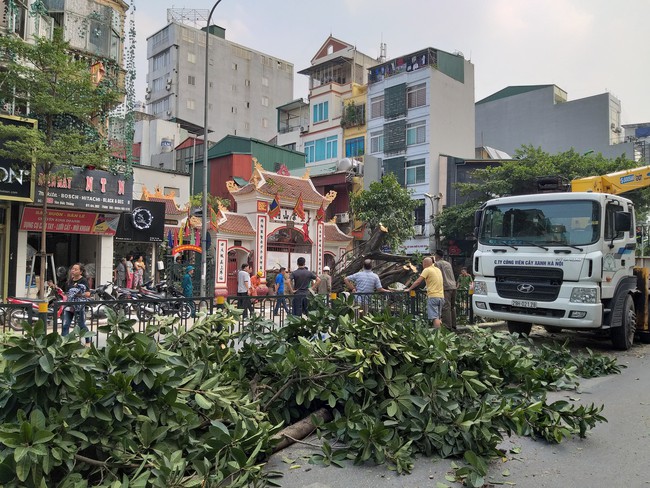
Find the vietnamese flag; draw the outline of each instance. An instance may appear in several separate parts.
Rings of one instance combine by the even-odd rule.
[[[317,211],[316,214],[316,220],[319,221],[324,220],[325,216],[325,212],[322,202],[321,205]]]
[[[300,194],[297,201],[293,211],[301,220],[305,220],[305,214],[303,201],[302,194]]]

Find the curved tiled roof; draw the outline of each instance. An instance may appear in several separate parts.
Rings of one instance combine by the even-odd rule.
[[[178,207],[175,201],[175,193],[173,192],[169,195],[165,195],[161,192],[160,187],[156,187],[155,193],[149,192],[143,185],[141,199],[145,201],[165,203],[165,212],[166,216],[177,216],[187,214],[187,210],[181,209]]]
[[[324,235],[323,237],[324,241],[329,242],[335,241],[348,242],[354,238],[351,236],[347,235],[341,231],[335,223],[324,223]]]
[[[220,212],[225,220],[221,220],[218,225],[218,233],[227,233],[253,236],[257,233],[246,216],[237,214],[230,212]]]
[[[296,200],[302,194],[303,201],[313,203],[319,205],[325,201],[324,196],[315,190],[311,180],[296,177],[280,175],[275,173],[263,173],[264,183],[258,189],[259,192],[272,197],[277,193],[282,201],[283,199]]]
[[[154,202],[160,202],[165,204],[165,214],[169,216],[176,215],[187,215],[187,210],[179,209],[173,200],[170,199],[153,197],[149,196],[149,197],[144,199],[147,201]]]
[[[309,178],[305,178],[279,174],[256,169],[255,173],[247,185],[237,190],[231,191],[234,195],[244,195],[256,191],[260,194],[273,198],[278,193],[281,202],[295,202],[301,194],[303,202],[319,206],[324,203],[325,207],[331,202],[317,191]]]

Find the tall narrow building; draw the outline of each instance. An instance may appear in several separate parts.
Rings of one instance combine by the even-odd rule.
[[[383,173],[393,173],[401,184],[412,192],[412,197],[420,202],[416,215],[416,236],[404,243],[407,253],[434,251],[439,245],[439,237],[436,232],[435,219],[446,203],[447,176],[452,157],[474,158],[474,66],[459,53],[453,54],[433,48],[426,48],[419,51],[392,59],[371,68],[368,81],[367,124],[368,141],[365,152],[379,159]],[[364,163],[368,170],[369,160]]]
[[[293,100],[293,64],[265,53],[260,52],[227,40],[225,29],[212,24],[208,30],[208,98],[207,103],[209,139],[215,142],[230,134],[268,141],[277,134],[277,115],[276,108]],[[168,9],[168,24],[147,39],[148,67],[146,97],[148,113],[162,119],[174,121],[192,133],[203,135],[205,96],[205,54],[207,10]]]

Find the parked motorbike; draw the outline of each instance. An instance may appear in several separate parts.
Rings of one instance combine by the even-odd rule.
[[[90,290],[91,295],[89,299],[91,301],[113,301],[116,299],[113,293],[114,282],[109,282],[99,287]],[[95,303],[93,304],[87,304],[85,307],[86,317],[93,319],[106,318],[106,309],[110,306],[103,303]],[[120,303],[117,308],[121,307]],[[112,304],[110,308],[114,308]]]
[[[152,300],[146,303],[141,303],[136,310],[137,317],[141,320],[147,320],[156,315],[177,315],[184,319],[189,318],[192,313],[192,309],[181,292],[173,286],[169,286],[164,282],[153,285],[152,282],[148,282],[140,288],[141,299],[148,300]],[[180,300],[171,300],[177,298]]]
[[[139,291],[139,290],[123,287],[119,287],[114,283],[112,283],[113,287],[111,293],[112,299],[118,301],[113,308],[118,313],[122,310],[126,316],[129,314],[131,310],[137,310],[137,304],[133,303],[132,300],[138,300],[143,298]]]
[[[36,322],[40,318],[39,313],[39,306],[40,300],[35,298],[11,297],[7,297],[7,303],[17,305],[25,305],[25,307],[15,308],[10,311],[7,322],[12,329],[18,331],[22,330],[22,325],[24,321]],[[68,298],[61,288],[49,282],[46,292],[46,299],[48,303],[47,320],[48,327],[52,323],[53,313],[52,303],[56,301],[64,301]],[[64,307],[60,305],[57,310],[57,317],[61,317]]]

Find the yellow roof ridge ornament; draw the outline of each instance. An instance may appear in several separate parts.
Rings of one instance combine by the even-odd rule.
[[[330,203],[336,198],[337,194],[338,193],[334,190],[330,190],[325,196],[324,194],[324,199],[328,201],[328,203]]]

